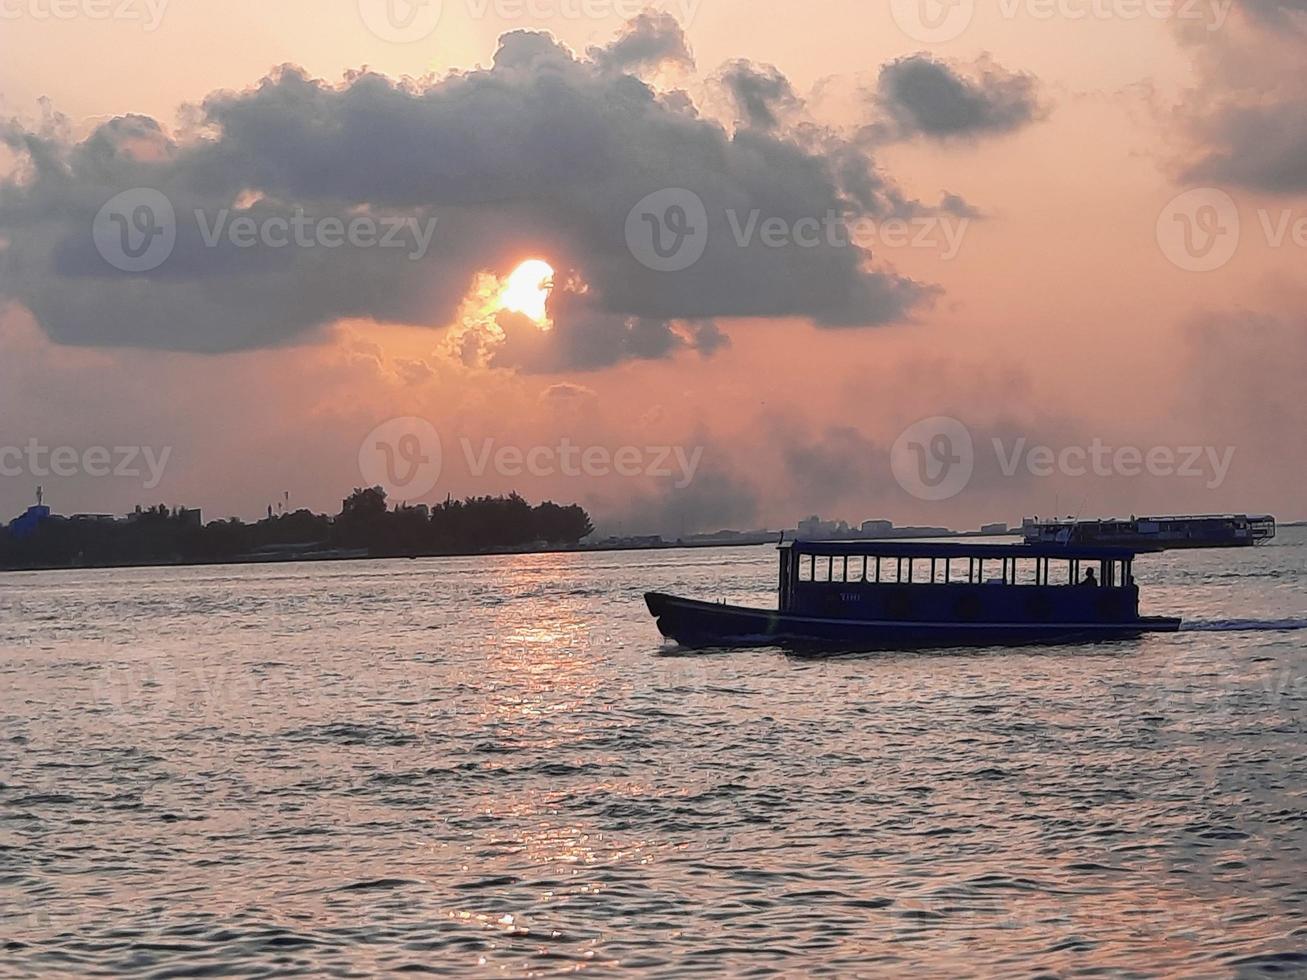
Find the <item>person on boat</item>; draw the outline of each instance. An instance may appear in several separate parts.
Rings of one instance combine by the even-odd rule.
[[[1086,571],[1084,580],[1082,584],[1083,586],[1097,588],[1098,586],[1098,581],[1094,570],[1091,568]]]

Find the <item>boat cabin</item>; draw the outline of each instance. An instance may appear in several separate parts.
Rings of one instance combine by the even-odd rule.
[[[780,545],[779,611],[783,614],[888,622],[1012,623],[1017,622],[1122,623],[1139,619],[1139,592],[1132,576],[1136,550],[1110,547],[1070,547],[1063,545],[1004,545],[953,543],[830,541],[816,542],[794,541]]]

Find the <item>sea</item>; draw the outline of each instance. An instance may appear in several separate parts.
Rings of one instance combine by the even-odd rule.
[[[803,656],[776,649],[687,653],[662,641],[641,600],[649,589],[746,604],[774,603],[776,553],[772,547],[358,562],[0,574],[0,976],[545,976],[560,975],[1228,977],[1307,976],[1307,530],[1283,529],[1273,544],[1253,550],[1176,552],[1142,558],[1136,567],[1147,613],[1185,616],[1184,632],[1098,646]]]

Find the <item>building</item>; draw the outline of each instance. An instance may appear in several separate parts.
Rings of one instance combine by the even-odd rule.
[[[51,509],[39,503],[27,509],[24,514],[10,522],[8,526],[9,534],[16,540],[23,540],[35,534],[41,523],[51,518]]]

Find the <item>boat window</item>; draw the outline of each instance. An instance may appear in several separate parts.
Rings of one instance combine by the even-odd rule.
[[[814,581],[819,582],[826,583],[831,581],[832,566],[834,558],[829,557],[821,557],[816,560],[816,566],[814,576]]]
[[[801,555],[798,562],[799,568],[798,580],[801,582],[810,582],[814,580],[814,571],[815,557]]]

